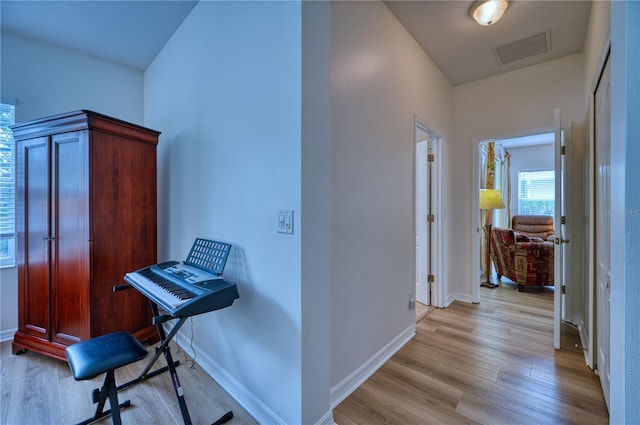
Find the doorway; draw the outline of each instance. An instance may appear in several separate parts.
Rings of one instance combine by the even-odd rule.
[[[492,141],[513,152],[518,147],[534,147],[538,145],[548,145],[548,152],[541,154],[547,162],[534,166],[533,162],[534,154],[524,155],[529,171],[552,171],[555,180],[554,198],[555,208],[551,208],[546,215],[554,216],[553,225],[555,233],[553,238],[554,246],[554,286],[543,286],[550,290],[554,298],[554,348],[560,348],[560,327],[562,321],[572,325],[573,311],[573,298],[575,290],[570,283],[570,268],[567,263],[566,246],[570,239],[564,239],[565,229],[564,197],[567,192],[565,177],[566,172],[564,158],[571,144],[572,124],[561,127],[559,109],[554,113],[556,124],[553,132],[549,129],[533,130],[517,135],[478,140],[474,155],[475,196],[473,202],[473,207],[477,214],[473,214],[476,236],[472,245],[472,276],[476,277],[472,290],[472,302],[480,302],[481,261],[481,229],[479,199],[481,184],[481,169],[482,149],[485,142]],[[529,214],[533,212],[521,210],[520,205],[522,199],[518,186],[517,166],[511,165],[511,186],[512,200],[506,203],[511,206],[511,215]],[[507,217],[507,227],[511,227],[511,217]],[[538,201],[536,196],[530,200]]]
[[[418,303],[426,306],[443,307],[443,285],[445,281],[442,264],[443,258],[443,249],[442,236],[444,217],[442,203],[442,137],[423,120],[415,115],[415,138],[416,148],[415,183],[415,215],[416,277],[415,298]]]
[[[512,217],[516,215],[542,215],[553,216],[555,212],[555,174],[554,151],[554,134],[550,132],[541,132],[528,135],[485,140],[478,143],[477,179],[478,189],[490,187],[499,193],[505,207],[490,211],[490,223],[492,227],[511,228]],[[477,260],[477,269],[479,273],[478,282],[487,280],[485,267],[487,250],[483,228],[485,224],[485,211],[478,209],[478,228],[479,240],[477,246],[478,255],[473,257]],[[495,266],[491,260],[489,281],[495,284],[496,276]]]

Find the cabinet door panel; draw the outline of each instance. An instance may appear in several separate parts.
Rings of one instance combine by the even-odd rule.
[[[90,290],[88,225],[88,183],[87,170],[88,164],[86,132],[82,131],[52,136],[52,186],[53,190],[52,227],[54,236],[52,258],[52,295],[53,329],[52,340],[66,345],[90,337],[90,301],[89,296]]]
[[[18,195],[17,199],[18,263],[20,302],[19,327],[22,332],[41,338],[50,339],[49,247],[49,146],[47,136],[18,143],[16,160]]]
[[[156,166],[155,145],[139,142],[114,135],[92,132],[90,144],[91,216],[92,263],[93,334],[100,334],[123,330],[123,324],[136,331],[149,326],[151,314],[148,300],[137,291],[127,291],[113,292],[112,286],[122,284],[125,273],[156,263],[156,204]],[[115,311],[119,320],[111,319]]]

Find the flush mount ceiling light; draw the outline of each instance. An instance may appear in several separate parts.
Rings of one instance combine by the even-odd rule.
[[[508,6],[507,0],[482,0],[480,1],[476,1],[472,6],[470,12],[470,16],[481,25],[490,25],[496,22],[501,18]]]

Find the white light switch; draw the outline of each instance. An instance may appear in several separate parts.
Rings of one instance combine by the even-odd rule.
[[[278,233],[293,234],[293,227],[294,221],[293,223],[294,211],[292,210],[279,210]]]

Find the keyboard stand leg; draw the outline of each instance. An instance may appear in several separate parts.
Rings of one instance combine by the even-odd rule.
[[[156,327],[159,335],[161,343],[154,356],[143,371],[141,376],[146,374],[162,353],[167,361],[167,367],[170,374],[175,393],[178,401],[183,419],[185,425],[192,425],[191,419],[188,410],[184,397],[183,391],[181,386],[170,350],[169,344],[186,320],[186,318],[180,318],[167,336],[162,323],[156,323]],[[156,303],[151,302],[152,311],[155,318],[160,315]]]
[[[159,358],[169,350],[169,343],[184,323],[186,319],[182,318],[172,329],[168,337],[167,337],[161,324],[156,325],[160,338],[161,344],[155,348],[155,354],[147,363],[145,368],[137,378],[118,386],[117,390],[119,391],[161,374],[170,370],[169,365],[149,373],[150,370]],[[172,361],[171,364],[174,370],[180,364],[179,361]],[[154,310],[154,314],[157,314],[157,307],[152,303]]]
[[[231,411],[229,411],[213,423],[212,425],[220,425],[227,422],[228,421],[233,418],[233,412]]]
[[[171,354],[169,344],[185,322],[187,318],[180,318],[172,328],[168,335],[166,334],[162,323],[156,323],[156,327],[159,335],[161,344],[156,348],[154,356],[150,359],[145,368],[139,377],[118,387],[117,390],[123,389],[141,382],[166,371],[170,373],[174,389],[180,408],[183,419],[185,425],[192,425],[191,419],[188,410],[181,385],[175,367],[179,365],[179,361],[174,361]],[[148,373],[151,368],[163,353],[167,363],[167,366],[155,371]],[[220,425],[230,420],[233,416],[233,412],[229,411],[211,425]],[[159,316],[157,304],[151,302],[152,311],[155,318]]]

